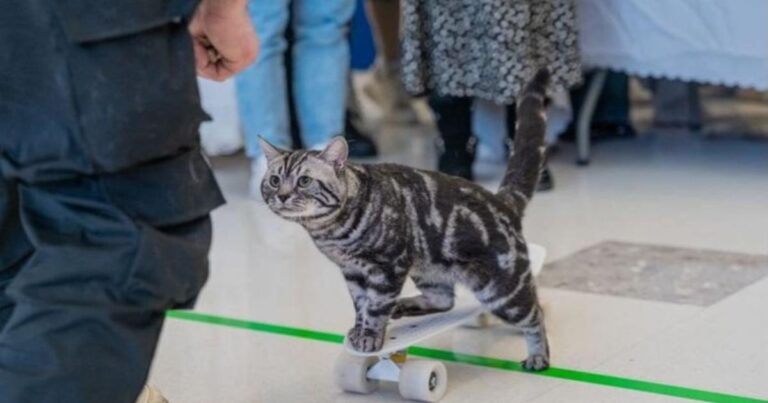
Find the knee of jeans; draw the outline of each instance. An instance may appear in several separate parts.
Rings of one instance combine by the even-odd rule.
[[[271,32],[266,35],[259,33],[259,51],[257,63],[270,57],[282,55],[286,50],[288,46],[284,32]]]
[[[287,47],[287,42],[285,36],[289,18],[289,12],[288,7],[273,7],[269,8],[265,7],[254,6],[255,3],[261,3],[263,2],[249,2],[249,11],[256,29],[260,44],[259,54],[260,58],[275,53],[282,53]]]
[[[295,2],[293,28],[298,42],[309,41],[314,44],[333,44],[347,40],[348,27],[352,18],[356,5],[356,0],[303,0]]]
[[[309,43],[313,45],[345,45],[347,40],[348,28],[346,24],[332,19],[299,24],[294,27],[297,43]]]

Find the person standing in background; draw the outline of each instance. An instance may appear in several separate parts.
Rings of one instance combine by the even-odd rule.
[[[289,20],[293,25],[294,41],[292,49],[292,82],[293,94],[302,140],[306,148],[318,149],[324,147],[332,137],[343,134],[350,58],[347,31],[355,4],[354,0],[251,0],[248,9],[262,43],[260,54],[255,64],[241,73],[236,79],[240,114],[245,136],[246,153],[251,159],[251,195],[260,199],[260,184],[266,169],[266,159],[259,147],[258,136],[262,136],[272,144],[287,149],[292,148],[288,99],[284,54],[288,46],[285,34]]]
[[[515,119],[515,99],[527,81],[539,68],[546,67],[551,72],[553,86],[568,88],[581,80],[573,0],[457,0],[453,1],[427,0],[403,0],[402,76],[405,88],[414,95],[428,94],[441,138],[441,148],[438,169],[449,174],[472,179],[472,164],[474,160],[474,140],[472,136],[471,104],[475,97],[507,106],[508,132],[510,137],[514,137]]]
[[[191,307],[207,278],[211,228],[209,212],[225,202],[199,147],[198,124],[208,118],[200,106],[195,74],[222,81],[254,61],[259,44],[242,0],[136,0],[115,2],[99,0],[9,0],[0,13],[0,151],[0,403],[133,403],[144,385],[167,309]],[[140,402],[165,402],[156,391],[144,388]]]
[[[411,103],[411,98],[402,86],[401,74],[400,33],[401,9],[400,0],[366,0],[366,6],[367,14],[370,22],[378,56],[372,72],[372,79],[363,89],[366,94],[382,108],[385,120],[393,123],[404,124],[418,124],[418,117]]]

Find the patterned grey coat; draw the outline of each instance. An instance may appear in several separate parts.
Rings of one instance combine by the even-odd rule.
[[[545,67],[551,72],[553,86],[566,88],[579,82],[581,78],[573,0],[403,0],[402,77],[406,89],[413,94],[435,93],[442,96],[477,97],[501,104],[513,103],[529,78],[540,68]]]

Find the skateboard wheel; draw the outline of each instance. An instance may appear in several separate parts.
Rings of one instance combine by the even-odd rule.
[[[372,380],[367,378],[367,373],[370,368],[378,362],[378,358],[371,356],[367,357],[357,356],[341,353],[337,359],[335,366],[335,381],[338,387],[344,391],[365,394],[369,394],[375,391],[378,387],[378,380]]]
[[[420,360],[407,361],[401,368],[399,379],[399,390],[402,397],[408,399],[426,402],[436,402],[441,399],[446,392],[447,388],[447,371],[444,364],[438,361]]]

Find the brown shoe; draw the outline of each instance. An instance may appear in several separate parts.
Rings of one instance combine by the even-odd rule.
[[[147,385],[145,385],[143,389],[136,402],[137,403],[168,403],[168,400],[164,397],[162,395],[159,390],[154,387]]]

